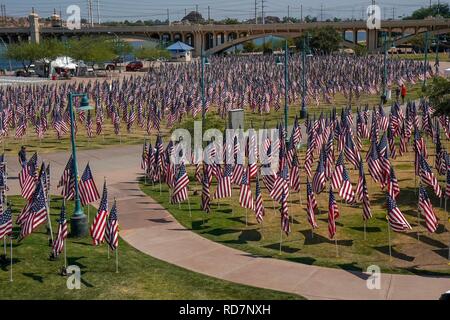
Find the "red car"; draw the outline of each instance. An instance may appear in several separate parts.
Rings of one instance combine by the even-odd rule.
[[[142,69],[143,67],[143,63],[140,61],[133,61],[126,65],[126,71],[138,71]]]

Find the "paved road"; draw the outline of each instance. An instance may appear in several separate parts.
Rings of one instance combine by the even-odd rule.
[[[299,294],[309,299],[438,299],[441,294],[450,288],[450,277],[431,277],[383,274],[381,278],[381,288],[377,290],[369,290],[366,286],[367,275],[362,273],[307,265],[275,259],[258,257],[208,240],[188,230],[181,225],[163,208],[139,189],[137,178],[141,172],[139,168],[141,146],[118,146],[113,148],[79,152],[79,163],[82,168],[89,160],[96,179],[98,188],[101,190],[104,175],[108,178],[108,188],[110,195],[117,198],[122,238],[137,249],[154,257],[196,272],[243,284]],[[51,162],[52,172],[52,189],[55,187],[68,158],[68,153],[42,154],[42,160]],[[19,188],[17,179],[18,167],[16,158],[8,156],[10,194],[18,194]]]

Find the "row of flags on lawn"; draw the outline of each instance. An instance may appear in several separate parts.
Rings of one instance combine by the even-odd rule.
[[[50,165],[43,162],[38,170],[38,156],[36,152],[28,161],[19,173],[19,182],[21,189],[21,194],[26,201],[26,204],[19,214],[15,222],[20,228],[18,241],[21,241],[35,231],[38,227],[47,223],[48,231],[52,233],[50,217]],[[109,211],[108,205],[106,180],[105,179],[99,209],[90,228],[90,232],[94,246],[106,242],[112,250],[117,249],[119,232],[116,199]],[[63,199],[59,216],[57,220],[58,228],[55,238],[52,242],[52,256],[57,257],[63,250],[68,233],[66,209],[66,201],[74,199],[75,177],[73,173],[73,160],[71,156],[58,183]],[[13,216],[10,203],[6,206],[7,176],[6,162],[3,155],[0,158],[0,239],[7,236],[12,237],[13,229]],[[86,166],[79,182],[80,199],[83,206],[96,202],[100,198],[89,163]]]
[[[133,76],[119,80],[90,81],[77,83],[7,86],[0,88],[0,138],[12,136],[18,139],[30,133],[41,139],[51,134],[59,139],[70,133],[70,114],[68,108],[68,93],[73,92],[87,93],[95,105],[94,110],[77,112],[75,124],[75,134],[84,129],[87,136],[110,134],[108,123],[116,135],[121,134],[123,129],[131,133],[135,127],[145,130],[149,135],[160,130],[163,123],[169,128],[187,117],[195,117],[202,112],[202,99],[200,87],[200,68],[197,62],[183,65],[163,64],[155,71],[143,76]],[[280,109],[284,98],[284,69],[277,66],[272,56],[249,57],[211,57],[210,63],[221,68],[205,68],[205,103],[206,113],[213,106],[217,107],[219,115],[225,117],[228,111],[237,108],[245,108],[251,112],[263,114]],[[306,65],[306,91],[305,100],[308,105],[318,104],[322,101],[333,105],[336,95],[343,95],[349,103],[357,102],[361,95],[368,92],[372,94],[378,93],[383,80],[383,57],[353,57],[341,55],[317,55],[308,59]],[[386,84],[391,87],[401,83],[415,83],[423,80],[424,62],[408,60],[394,60],[388,59],[386,69],[387,79]],[[292,55],[289,60],[289,73],[288,104],[300,103],[303,88],[301,55]],[[431,66],[426,65],[426,78],[434,75]],[[75,98],[75,108],[79,105],[81,99]]]
[[[256,148],[256,137],[249,133],[245,140],[245,162],[238,161],[241,140],[234,137],[232,145],[225,141],[222,146],[212,140],[205,149],[202,160],[194,165],[194,177],[201,186],[201,209],[209,214],[212,200],[232,197],[232,185],[239,186],[239,203],[241,207],[253,210],[257,221],[262,223],[265,210],[260,186],[261,180],[269,195],[279,206],[282,231],[289,235],[290,229],[288,203],[289,196],[300,191],[300,172],[303,171],[306,187],[306,209],[307,219],[312,229],[317,228],[318,207],[315,195],[328,191],[328,225],[329,235],[332,239],[336,232],[336,220],[340,216],[335,194],[350,205],[362,204],[362,218],[365,224],[372,216],[366,173],[386,194],[387,220],[391,229],[398,232],[410,230],[411,226],[397,205],[401,192],[392,161],[406,154],[411,144],[414,152],[415,174],[419,180],[418,193],[418,209],[424,218],[428,232],[435,232],[438,226],[438,220],[428,193],[431,189],[437,198],[450,196],[450,158],[440,142],[441,127],[449,140],[450,125],[449,116],[433,117],[433,110],[426,100],[421,100],[418,109],[415,102],[408,102],[404,111],[397,102],[392,105],[388,114],[379,106],[371,110],[367,107],[357,108],[355,115],[350,108],[343,108],[339,117],[335,108],[329,114],[305,119],[306,135],[306,146],[304,162],[300,165],[298,150],[302,137],[299,119],[295,118],[289,138],[282,123],[277,124],[278,140],[272,140],[267,135],[262,137],[262,151]],[[153,147],[148,141],[144,142],[141,159],[141,167],[145,172],[146,178],[153,182],[166,182],[171,190],[171,203],[179,203],[188,199],[189,178],[186,169],[187,161],[176,164],[171,160],[173,155],[182,152],[181,144],[170,141],[165,147],[159,134]],[[435,173],[429,164],[425,141],[421,133],[429,137],[436,143]],[[233,157],[235,162],[222,164],[211,161],[218,152],[227,155],[226,150],[233,150],[227,154]],[[269,159],[278,153],[278,166],[276,171],[259,161],[264,154]],[[438,182],[437,175],[446,175],[447,179],[444,193]],[[350,178],[349,170],[356,170],[358,177],[355,188]],[[364,139],[369,143],[366,155],[361,155]],[[195,154],[183,157],[194,164]],[[212,190],[212,178],[216,178],[216,189]],[[255,186],[254,193],[251,185],[254,180]],[[364,161],[368,167],[365,172]]]

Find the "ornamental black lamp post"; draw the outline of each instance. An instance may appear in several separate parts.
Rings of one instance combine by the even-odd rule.
[[[68,97],[69,101],[70,122],[71,128],[71,136],[72,158],[72,165],[74,182],[75,190],[75,207],[74,212],[71,219],[71,235],[74,237],[85,237],[88,233],[88,225],[87,216],[84,214],[80,199],[78,181],[78,175],[77,158],[75,137],[74,118],[74,111],[81,111],[90,110],[94,108],[89,105],[89,101],[86,94],[69,93]],[[82,97],[80,107],[74,110],[73,103],[73,97]]]

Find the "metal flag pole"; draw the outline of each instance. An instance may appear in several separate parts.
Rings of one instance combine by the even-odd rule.
[[[390,258],[389,260],[391,263],[392,259],[392,255],[391,240],[390,227],[390,223],[388,219],[388,233],[389,249],[389,254]]]
[[[337,233],[336,231],[335,237],[335,241],[336,253],[336,257],[339,257],[338,245],[337,238]]]
[[[283,231],[281,227],[280,230],[280,242],[279,251],[279,255],[283,254],[282,253],[282,235]]]
[[[187,197],[188,203],[189,213],[191,218],[192,218],[191,207],[189,197]]]
[[[364,227],[364,240],[366,240],[366,221],[364,218],[364,225],[363,223]]]
[[[248,225],[248,211],[246,207],[245,209],[245,216],[246,228]]]
[[[110,254],[109,245],[107,245],[107,253],[108,261],[110,258]]]
[[[119,267],[118,252],[118,248],[117,246],[115,250],[116,264],[116,273],[119,273]]]
[[[14,281],[13,280],[13,252],[12,241],[12,237],[11,235],[9,236],[10,240],[10,282]]]
[[[64,267],[66,271],[67,269],[67,259],[66,244],[66,239],[64,239]]]

